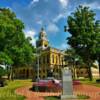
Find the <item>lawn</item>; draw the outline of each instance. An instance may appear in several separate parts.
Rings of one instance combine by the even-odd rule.
[[[100,83],[96,83],[96,79],[94,79],[91,81],[88,80],[90,79],[83,79],[85,80],[79,80],[82,82],[80,83],[92,85],[99,87],[100,87]]]
[[[9,81],[7,83],[9,84],[4,87],[0,87],[0,100],[23,100],[26,98],[23,96],[17,95],[15,92],[16,88],[22,87],[23,86],[32,85],[32,84],[31,80],[17,80],[13,81]],[[95,78],[93,81],[89,81],[88,79],[84,80],[81,80],[81,82],[85,84],[94,85],[98,87],[100,87],[100,86],[99,82],[98,85],[95,80]],[[46,97],[45,100],[61,100],[59,98],[53,97]],[[82,100],[82,95],[81,98]],[[84,96],[83,97],[84,99]]]
[[[32,85],[32,82],[29,80],[17,80],[13,81],[8,81],[6,86],[4,87],[0,87],[0,100],[23,100],[26,98],[23,96],[17,95],[15,92],[16,88],[29,85]]]
[[[80,100],[84,100],[89,99],[89,96],[82,95],[78,95],[77,97],[78,98],[73,100],[78,100],[76,99]],[[60,97],[57,97],[54,96],[50,97],[45,97],[45,100],[61,100]]]

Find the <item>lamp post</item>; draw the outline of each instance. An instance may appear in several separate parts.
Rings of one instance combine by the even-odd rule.
[[[36,77],[36,82],[39,82],[39,78],[40,80],[39,75],[39,53],[38,55],[37,51],[36,49],[36,54],[34,54],[36,58],[36,70],[37,74]],[[39,91],[39,89],[37,85],[35,88],[35,91]]]
[[[36,49],[37,61],[37,82],[39,82],[40,78],[39,69],[40,71],[40,66],[39,61],[40,63],[39,59],[40,55],[41,51],[40,53],[41,47],[39,47]]]
[[[38,83],[40,78],[39,75],[39,54],[37,54],[37,81]]]
[[[40,78],[39,77],[39,54],[36,52],[37,53],[33,55],[36,57],[36,71],[37,73],[36,78],[37,83],[38,82]]]

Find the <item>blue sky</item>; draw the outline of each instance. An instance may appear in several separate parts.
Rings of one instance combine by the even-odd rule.
[[[100,0],[0,0],[0,7],[4,7],[9,8],[16,13],[16,16],[24,22],[25,26],[25,30],[24,30],[26,37],[28,36],[32,37],[32,41],[31,41],[33,45],[35,45],[35,41],[37,40],[39,32],[42,26],[44,26],[45,29],[51,46],[61,49],[64,49],[70,47],[67,44],[66,38],[70,36],[70,34],[66,32],[64,32],[64,25],[68,24],[67,23],[67,16],[71,14],[75,9],[78,5],[82,4],[83,5],[88,6],[93,10],[96,12],[96,19],[99,19],[100,21]]]

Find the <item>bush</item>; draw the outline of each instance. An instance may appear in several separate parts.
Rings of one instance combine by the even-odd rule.
[[[96,83],[100,83],[100,79],[98,79],[97,78]]]
[[[7,85],[6,80],[2,78],[0,78],[0,87],[5,87],[3,86]]]

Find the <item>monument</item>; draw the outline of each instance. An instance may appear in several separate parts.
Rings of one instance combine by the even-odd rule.
[[[70,70],[66,68],[65,67],[62,71],[62,80],[63,88],[61,98],[61,100],[66,100],[70,99],[73,100],[71,99],[75,98],[77,97],[73,95],[73,86],[72,77],[71,70]]]

